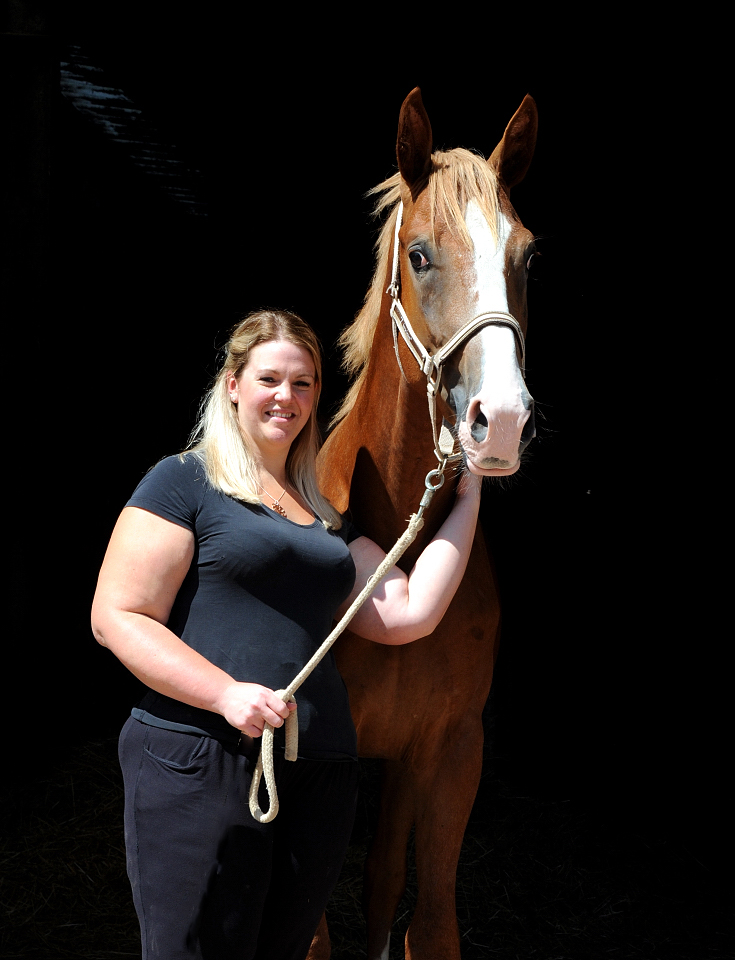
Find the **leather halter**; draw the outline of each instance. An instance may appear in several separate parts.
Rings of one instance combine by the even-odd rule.
[[[399,232],[402,224],[403,202],[398,207],[394,237],[391,283],[386,292],[392,299],[390,310],[392,322],[395,353],[400,368],[405,378],[398,351],[397,331],[400,333],[427,380],[427,396],[432,427],[435,454],[440,463],[445,464],[448,459],[459,459],[463,454],[452,452],[454,447],[454,437],[443,423],[437,432],[437,394],[441,385],[442,368],[446,360],[455,350],[484,326],[493,325],[511,327],[521,352],[521,369],[523,373],[525,364],[525,339],[519,323],[511,314],[500,311],[492,311],[481,314],[469,321],[432,355],[428,351],[416,334],[400,300]]]

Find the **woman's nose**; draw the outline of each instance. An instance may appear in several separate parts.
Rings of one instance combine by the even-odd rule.
[[[291,394],[291,388],[290,383],[287,382],[280,384],[275,394],[275,399],[277,400],[286,401],[290,400]]]

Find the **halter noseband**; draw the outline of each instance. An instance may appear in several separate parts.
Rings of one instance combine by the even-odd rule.
[[[397,331],[400,333],[427,380],[427,395],[431,420],[435,454],[441,465],[445,465],[447,460],[461,458],[461,453],[453,453],[454,438],[443,423],[438,435],[436,419],[436,397],[441,384],[442,368],[447,358],[462,344],[483,327],[490,325],[506,326],[511,328],[520,348],[522,371],[525,365],[525,339],[519,323],[512,315],[501,311],[492,311],[481,314],[469,321],[432,355],[428,351],[416,334],[402,305],[400,295],[399,231],[402,224],[403,202],[398,209],[394,235],[391,283],[386,292],[392,299],[390,311],[396,357],[402,374],[403,370],[398,351]]]

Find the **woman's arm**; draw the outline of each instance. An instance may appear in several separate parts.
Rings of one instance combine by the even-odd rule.
[[[408,577],[398,566],[391,570],[351,621],[350,629],[359,635],[379,643],[394,645],[405,644],[431,633],[440,622],[456,592],[466,568],[474,536],[479,511],[481,479],[473,475],[466,475],[459,484],[455,504],[450,514],[433,539],[422,552]],[[356,583],[351,594],[338,611],[337,618],[341,617],[385,557],[385,553],[371,540],[362,536],[349,545],[357,570]]]
[[[114,530],[100,573],[92,610],[92,629],[97,640],[112,651],[134,675],[153,690],[193,706],[221,714],[232,725],[250,736],[260,736],[266,721],[279,727],[290,710],[271,689],[255,684],[238,682],[187,645],[165,626],[175,599],[191,563],[194,552],[194,538],[191,531],[140,508],[128,507],[123,510]]]

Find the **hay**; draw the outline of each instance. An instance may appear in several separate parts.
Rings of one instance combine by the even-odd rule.
[[[731,892],[722,890],[695,859],[668,840],[653,840],[618,829],[579,804],[522,797],[488,773],[483,780],[466,836],[457,877],[457,905],[464,960],[724,960],[735,955],[730,922]],[[80,746],[42,781],[17,789],[0,804],[4,835],[1,844],[0,900],[4,917],[0,938],[0,958],[115,960],[140,957],[139,937],[125,872],[122,826],[122,789],[114,740]],[[377,763],[362,763],[360,811],[340,883],[328,909],[334,960],[365,959],[365,930],[360,907],[362,866],[377,805]],[[403,960],[403,939],[415,902],[415,876],[411,867],[407,894],[398,910],[390,960]]]
[[[29,783],[4,796],[0,808],[4,834],[0,848],[0,900],[3,912],[3,924],[0,933],[0,956],[4,958],[74,958],[80,960],[120,960],[124,957],[140,958],[140,940],[126,876],[122,821],[122,786],[114,741],[85,745],[71,752],[67,763],[53,770],[41,782]]]

